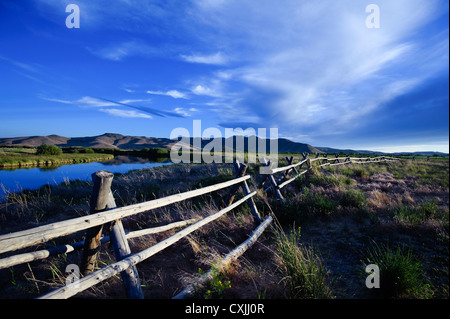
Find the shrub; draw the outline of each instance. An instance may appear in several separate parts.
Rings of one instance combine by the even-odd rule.
[[[397,222],[401,224],[412,225],[417,225],[425,222],[429,220],[433,220],[441,222],[446,228],[448,227],[449,215],[443,211],[439,209],[435,201],[426,201],[417,207],[400,205],[394,209],[394,214],[393,219]]]
[[[170,151],[169,149],[159,148],[145,148],[147,149],[143,149],[143,152],[147,154],[147,156],[152,157],[166,157],[170,155]]]
[[[345,191],[342,195],[340,202],[343,206],[355,207],[360,209],[364,209],[366,206],[366,199],[365,195],[362,191],[358,190],[350,189]]]
[[[300,207],[299,203],[296,199],[288,198],[283,202],[276,201],[271,204],[272,208],[279,222],[283,225],[289,225],[293,223],[298,224],[302,224],[309,219],[308,213]]]
[[[62,153],[62,152],[61,148],[60,148],[55,145],[41,144],[43,145],[38,146],[37,149],[36,154],[39,155],[61,155]]]
[[[82,148],[80,151],[81,153],[92,154],[96,152],[91,148]]]
[[[309,188],[305,188],[303,193],[300,198],[300,205],[301,209],[303,209],[307,212],[312,216],[327,216],[331,214],[336,211],[337,207],[335,202],[324,195],[316,192],[311,191]]]

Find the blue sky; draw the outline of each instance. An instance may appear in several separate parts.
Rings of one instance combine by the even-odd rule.
[[[0,137],[58,134],[71,137],[99,135],[108,132],[141,136],[169,137],[173,128],[184,127],[193,133],[193,120],[201,120],[203,130],[209,127],[226,128],[278,128],[279,136],[318,146],[389,151],[449,151],[449,41],[447,1],[433,0],[307,1],[295,0],[166,0],[119,0],[113,1],[1,0],[0,9]],[[66,5],[74,3],[80,7],[80,28],[66,28]],[[366,6],[373,3],[380,7],[380,28],[366,28]]]

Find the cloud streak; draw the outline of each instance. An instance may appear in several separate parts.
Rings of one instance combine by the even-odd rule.
[[[161,91],[153,91],[149,90],[145,92],[149,94],[156,95],[169,96],[175,99],[186,99],[188,98],[186,94],[176,90],[170,90],[165,92]]]
[[[127,42],[116,43],[100,48],[94,49],[90,47],[87,47],[87,50],[93,54],[103,59],[114,61],[121,61],[129,57],[136,56],[152,56],[158,52],[156,49],[142,41],[125,41]]]
[[[43,97],[40,98],[49,101],[66,104],[77,105],[82,107],[99,108],[99,111],[110,114],[111,115],[128,118],[142,118],[153,119],[151,115],[161,117],[175,117],[180,118],[184,117],[184,113],[176,110],[172,111],[164,111],[149,107],[133,105],[129,103],[142,102],[148,102],[148,100],[139,99],[137,100],[127,100],[117,101],[96,97],[85,96],[77,100],[67,100]],[[114,108],[104,108],[107,107],[116,107],[121,106],[134,109],[133,111]]]
[[[110,115],[115,116],[126,118],[141,118],[152,119],[152,116],[132,110],[124,110],[112,108],[110,109],[106,109],[100,108],[99,111],[110,114]]]
[[[227,64],[228,60],[228,59],[223,53],[219,52],[217,52],[217,53],[209,55],[198,55],[200,54],[192,55],[181,55],[181,58],[186,61],[192,63],[204,64],[219,65],[223,65]]]

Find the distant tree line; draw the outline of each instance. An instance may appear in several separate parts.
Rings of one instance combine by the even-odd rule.
[[[129,149],[105,148],[99,148],[77,147],[64,147],[63,150],[64,153],[92,153],[111,154],[115,156],[122,155],[129,155],[133,156],[154,158],[163,157],[170,157],[170,149],[160,148]]]

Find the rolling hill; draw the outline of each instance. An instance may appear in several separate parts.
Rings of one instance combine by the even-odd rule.
[[[175,142],[169,139],[139,136],[125,136],[120,134],[110,133],[106,133],[102,135],[89,137],[65,137],[56,135],[42,136],[19,137],[13,138],[0,138],[0,145],[13,146],[30,146],[35,147],[41,145],[42,143],[49,144],[53,144],[62,147],[80,147],[103,148],[134,149],[152,148],[157,147],[166,148],[170,148]]]
[[[177,141],[164,138],[160,138],[139,136],[126,136],[114,133],[106,133],[98,136],[86,137],[65,137],[56,135],[42,136],[17,137],[13,138],[0,138],[0,145],[11,146],[29,146],[36,147],[42,144],[53,144],[62,147],[80,147],[103,148],[132,149],[140,149],[157,147],[170,149]],[[309,144],[298,143],[285,139],[278,139],[278,151],[281,153],[288,153],[292,152],[299,153],[305,152],[314,153],[323,153]],[[201,145],[201,149],[211,141],[195,138],[190,138],[190,148],[196,149],[195,145]],[[236,149],[236,137],[233,137],[233,142],[228,139],[222,138],[223,149],[226,150],[226,146],[232,144]],[[248,148],[249,139],[245,136],[244,143],[245,150]],[[270,140],[266,140],[266,150],[270,152]],[[257,150],[259,143],[265,143],[258,138],[256,144]]]
[[[177,141],[165,138],[161,138],[140,136],[130,136],[114,133],[106,133],[98,136],[84,137],[65,137],[57,135],[4,138],[0,138],[0,145],[9,146],[27,146],[36,147],[42,144],[53,144],[62,147],[79,147],[102,148],[125,149],[135,149],[154,148],[156,147],[170,149]],[[278,138],[278,153],[301,153],[305,152],[312,153],[341,153],[378,154],[383,154],[383,153],[364,150],[338,149],[326,147],[315,147],[308,144],[301,143],[282,138]],[[198,145],[202,148],[210,142],[209,140],[203,140],[199,138],[190,138],[185,148],[198,149]],[[238,137],[234,136],[226,139],[222,137],[222,141],[223,150],[227,150],[227,145],[233,145],[233,149],[236,149],[236,142]],[[258,138],[254,141],[257,152],[259,145],[263,146],[265,141],[266,152],[270,152],[270,139],[262,140]],[[436,153],[439,155],[445,156],[449,154],[434,152],[415,152],[414,155],[432,155]],[[249,138],[244,136],[244,149],[248,150]]]

